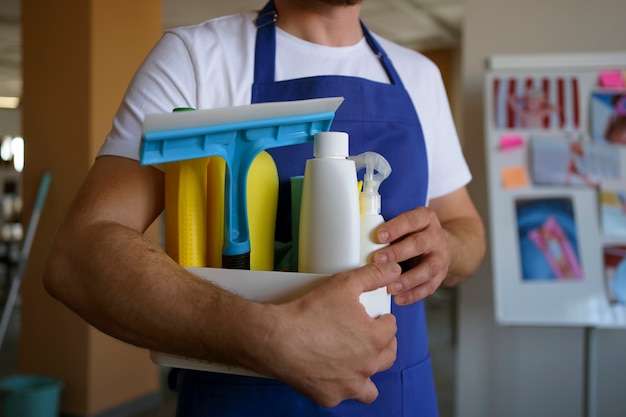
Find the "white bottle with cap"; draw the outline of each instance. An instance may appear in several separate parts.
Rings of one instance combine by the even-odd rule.
[[[298,250],[298,271],[302,272],[331,274],[355,268],[360,265],[360,220],[358,187],[355,162],[349,159],[349,138],[346,132],[322,132],[316,134],[314,140],[314,159],[309,159],[306,163],[302,190]]]
[[[357,171],[365,168],[362,189],[359,195],[360,209],[360,265],[364,265],[373,261],[372,256],[375,251],[388,245],[379,243],[374,235],[378,227],[385,221],[381,213],[381,196],[379,192],[380,184],[391,174],[391,166],[383,156],[374,152],[366,152],[349,158],[355,161]],[[391,309],[391,296],[387,293],[386,286],[372,291],[361,294],[360,299],[361,303],[367,306],[369,314],[374,317],[389,313]]]

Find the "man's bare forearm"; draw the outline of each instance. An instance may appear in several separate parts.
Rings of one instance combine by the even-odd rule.
[[[443,286],[451,287],[461,283],[475,273],[479,267],[485,255],[485,235],[483,226],[481,220],[476,218],[460,218],[451,220],[442,225],[447,235],[450,250],[451,258],[447,275],[443,282]]]
[[[137,232],[119,224],[108,222],[99,222],[87,226],[78,231],[71,227],[62,231],[50,255],[45,277],[45,285],[49,292],[96,327],[112,336],[138,346],[193,357],[229,363],[237,362],[235,356],[245,354],[236,350],[238,334],[252,344],[255,336],[250,334],[254,329],[263,332],[263,306],[243,300],[190,274],[165,255],[159,247]],[[243,326],[239,323],[258,321],[255,326]]]

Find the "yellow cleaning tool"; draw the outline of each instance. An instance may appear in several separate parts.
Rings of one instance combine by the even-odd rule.
[[[250,240],[250,270],[273,270],[274,264],[274,239],[278,192],[278,174],[276,166],[270,154],[264,151],[257,155],[251,164],[247,177],[247,202],[248,224]],[[224,196],[226,161],[219,157],[211,157],[207,172],[207,226],[208,230],[207,243],[207,267],[222,267],[222,256],[224,244]]]
[[[274,252],[275,228],[278,198],[279,181],[277,169],[274,160],[268,152],[261,152],[252,162],[247,178],[247,208],[251,250],[250,257],[250,270],[274,270]]]
[[[172,162],[165,164],[165,249],[169,256],[182,266],[189,267],[205,267],[207,262],[207,168],[210,158],[198,158],[184,161]]]

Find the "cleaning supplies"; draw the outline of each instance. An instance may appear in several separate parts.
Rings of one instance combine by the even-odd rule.
[[[159,164],[184,160],[218,156],[226,160],[225,203],[225,240],[222,262],[222,268],[250,269],[250,246],[246,200],[247,175],[252,161],[262,151],[275,147],[299,144],[310,141],[315,133],[328,130],[337,109],[344,98],[332,98],[273,103],[261,103],[217,109],[211,109],[165,114],[148,114],[144,121],[140,152],[140,161],[142,165]]]
[[[355,162],[357,172],[364,168],[365,170],[361,192],[359,194],[361,243],[360,246],[360,264],[363,265],[372,261],[371,257],[373,252],[387,245],[385,244],[379,244],[373,234],[378,226],[382,224],[385,220],[381,214],[381,196],[379,193],[379,188],[381,184],[391,173],[391,167],[387,160],[380,154],[373,152],[366,152],[349,158]]]
[[[291,266],[290,270],[294,271],[298,271],[298,247],[300,220],[300,212],[304,177],[302,175],[298,176],[290,177],[292,224],[291,222],[292,240],[292,246],[290,260],[291,258],[290,266]]]
[[[306,161],[302,190],[298,250],[298,271],[313,273],[335,273],[359,267],[360,253],[360,223],[358,193],[355,162],[347,158],[349,154],[349,138],[346,132],[320,132],[314,136],[314,158]]]
[[[379,192],[380,184],[391,174],[391,166],[383,156],[374,152],[366,152],[349,158],[354,160],[357,172],[365,167],[362,189],[359,194],[360,216],[360,266],[372,262],[372,253],[388,245],[378,243],[374,234],[377,228],[385,221],[381,213],[381,196]],[[373,317],[390,312],[391,298],[385,287],[361,294],[360,299],[361,303],[369,306],[372,311],[368,311]]]
[[[274,238],[278,193],[278,175],[277,168],[270,154],[264,151],[256,156],[250,166],[247,177],[246,198],[250,246],[250,269],[269,271],[274,268]],[[223,158],[215,156],[210,158],[207,173],[207,267],[222,268],[222,255],[224,244],[224,205],[226,166],[226,162]]]
[[[171,162],[164,164],[165,178],[165,251],[182,266],[191,267],[221,267],[224,233],[224,213],[226,168],[226,161],[218,156],[212,156]],[[278,193],[278,175],[276,166],[271,156],[263,150],[252,160],[247,177],[247,193],[246,198],[250,245],[250,270],[272,270],[274,262],[274,232]],[[174,112],[195,111],[194,107],[174,108]]]
[[[206,212],[206,173],[210,158],[200,158],[189,160],[166,163],[164,167],[165,175],[165,252],[182,266],[191,267],[199,267],[206,266],[207,257],[206,235],[207,231]]]
[[[210,161],[209,157],[204,157],[166,163],[164,166],[165,182],[165,252],[182,266],[191,267],[202,267],[207,265],[207,242],[206,238],[207,228],[207,167]],[[185,108],[175,108],[173,112],[181,112],[192,111],[196,109],[184,107]]]
[[[274,267],[274,250],[276,215],[277,211],[279,183],[277,167],[271,155],[264,151],[257,155],[251,164],[247,178],[247,207],[250,247],[250,270],[258,270],[271,271]]]

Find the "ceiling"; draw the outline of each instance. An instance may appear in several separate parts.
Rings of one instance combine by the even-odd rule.
[[[363,20],[371,30],[398,43],[421,50],[447,47],[458,44],[464,15],[464,0],[364,0],[362,14]],[[20,0],[0,0],[0,96],[21,96],[21,77]],[[211,0],[163,0],[164,27],[168,27],[191,24],[216,16],[248,9],[258,9],[264,5],[265,0],[230,0],[226,2]]]
[[[430,48],[445,45],[455,44],[458,40],[464,12],[464,0],[363,0],[362,15],[364,21],[372,31],[400,43],[420,48]],[[164,23],[166,27],[193,23],[213,16],[230,13],[237,10],[258,9],[264,5],[265,0],[230,0],[226,2],[221,2],[202,0],[163,0]]]

